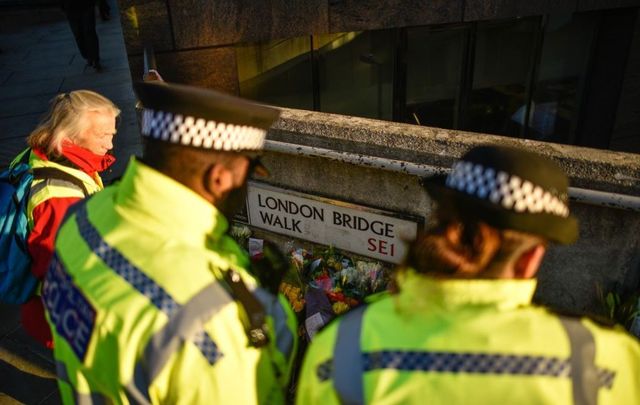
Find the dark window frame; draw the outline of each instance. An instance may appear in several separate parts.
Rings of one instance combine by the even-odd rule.
[[[459,84],[455,102],[452,130],[459,130],[465,128],[467,123],[470,99],[473,88],[478,29],[482,27],[505,24],[521,19],[536,20],[534,35],[528,71],[526,76],[524,101],[526,106],[524,124],[515,137],[529,139],[531,132],[531,114],[540,75],[542,58],[546,37],[546,31],[549,20],[549,14],[522,18],[513,18],[485,21],[402,27],[386,29],[392,31],[392,56],[391,121],[400,123],[407,114],[407,74],[408,30],[419,28],[432,32],[463,30],[463,38]],[[587,106],[592,89],[590,83],[593,75],[603,22],[606,15],[623,12],[621,10],[598,10],[578,14],[595,14],[599,16],[599,20],[592,35],[584,79],[578,90],[578,104],[571,120],[571,128],[566,143],[574,145],[592,146],[583,140],[580,133],[588,110]],[[308,35],[310,52],[313,111],[322,111],[319,74],[319,53],[315,46],[315,35]],[[598,140],[599,146],[610,145],[613,131],[611,129]],[[640,14],[638,7],[628,9]],[[614,116],[610,126],[615,124]]]

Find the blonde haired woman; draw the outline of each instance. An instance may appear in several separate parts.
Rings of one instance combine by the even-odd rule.
[[[29,147],[15,159],[27,160],[32,168],[52,168],[62,172],[75,181],[67,181],[56,178],[37,179],[33,181],[27,209],[30,228],[28,240],[28,249],[32,260],[31,271],[40,281],[45,276],[53,251],[53,246],[56,233],[69,206],[81,199],[102,189],[103,184],[99,174],[113,164],[115,158],[107,153],[113,146],[112,142],[116,131],[116,118],[121,112],[111,101],[97,93],[85,89],[57,95],[52,101],[50,109],[38,126],[30,135],[27,140]],[[38,341],[51,349],[52,345],[51,334],[45,318],[40,296],[34,296],[21,307],[21,320],[26,331]]]

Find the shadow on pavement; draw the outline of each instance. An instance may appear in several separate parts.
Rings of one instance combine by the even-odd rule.
[[[57,404],[61,403],[59,396],[56,391],[57,385],[55,378],[51,378],[41,377],[34,374],[23,371],[12,365],[0,359],[0,373],[3,377],[0,380],[0,391],[10,398],[26,404],[39,404],[45,402],[48,404]]]

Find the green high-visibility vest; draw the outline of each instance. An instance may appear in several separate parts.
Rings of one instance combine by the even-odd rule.
[[[227,403],[231,404],[282,403],[293,356],[296,349],[295,318],[284,297],[272,295],[261,289],[246,270],[249,262],[245,253],[226,233],[228,225],[222,214],[191,190],[133,159],[121,182],[102,191],[78,206],[61,229],[56,242],[56,253],[44,285],[43,298],[54,336],[54,352],[60,389],[65,403],[111,401],[115,403]],[[245,328],[246,314],[222,282],[224,271],[235,270],[268,313],[269,344],[263,348],[250,347]]]

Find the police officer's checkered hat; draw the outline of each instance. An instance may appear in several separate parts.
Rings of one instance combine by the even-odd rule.
[[[552,161],[538,154],[514,148],[490,146],[481,146],[472,149],[453,165],[451,172],[445,176],[435,176],[424,181],[427,191],[442,207],[453,210],[462,217],[480,220],[500,229],[511,229],[538,235],[550,240],[565,244],[574,242],[578,235],[578,224],[576,219],[570,215],[568,204],[568,178],[561,168]]]
[[[210,90],[181,85],[156,82],[135,83],[135,90],[144,108],[142,118],[142,135],[157,140],[203,149],[233,152],[260,152],[263,148],[268,128],[279,117],[279,110],[236,97]]]

